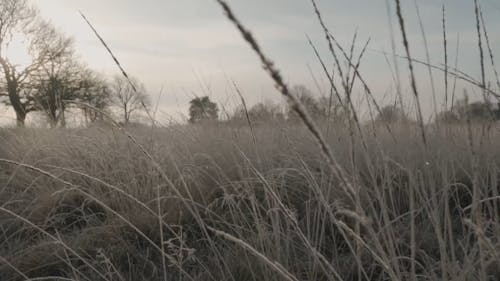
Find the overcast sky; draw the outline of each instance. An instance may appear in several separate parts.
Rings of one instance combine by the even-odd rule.
[[[79,15],[78,10],[86,15],[110,46],[128,72],[144,82],[155,102],[163,85],[164,91],[159,102],[162,112],[175,115],[186,114],[189,100],[195,95],[207,95],[228,108],[233,108],[239,101],[227,79],[233,79],[240,85],[249,103],[280,99],[270,80],[262,70],[258,60],[224,16],[216,1],[206,0],[31,0],[40,9],[44,17],[51,20],[55,26],[75,39],[78,54],[90,67],[107,75],[118,74],[117,67]],[[317,90],[308,66],[325,89],[327,85],[312,51],[307,42],[306,33],[312,38],[326,60],[331,63],[327,46],[309,0],[229,0],[230,4],[246,26],[253,31],[265,51],[276,63],[290,84],[304,84],[313,90]],[[394,94],[394,82],[386,59],[379,51],[391,51],[389,20],[385,0],[318,0],[318,4],[331,31],[344,46],[348,46],[357,28],[359,49],[369,37],[371,41],[361,70],[380,103],[390,103]],[[443,63],[441,19],[441,4],[446,5],[450,59],[454,64],[457,36],[460,36],[459,67],[478,78],[479,61],[472,0],[417,0],[420,10],[429,45],[432,62],[436,64]],[[425,54],[413,0],[402,0],[412,51],[415,57],[425,59]],[[500,56],[500,42],[498,34],[500,27],[500,3],[496,0],[481,0],[494,53]],[[424,68],[418,71],[424,106],[429,110],[431,97],[428,74]],[[443,90],[442,76],[436,75],[436,87],[441,103]],[[402,53],[399,26],[393,25],[396,34],[397,52]],[[407,81],[406,65],[404,61],[400,61],[402,81]],[[392,9],[390,15],[395,24],[394,1],[389,1]],[[404,92],[409,92],[405,85]]]

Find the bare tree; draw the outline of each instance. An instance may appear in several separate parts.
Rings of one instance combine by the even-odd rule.
[[[110,89],[111,91],[111,104],[119,108],[123,115],[123,123],[127,126],[130,122],[131,118],[134,113],[140,110],[146,110],[149,105],[149,98],[146,93],[144,85],[139,82],[136,78],[131,78],[129,82],[125,77],[121,76],[114,76]],[[134,89],[135,86],[136,92]]]
[[[80,106],[86,122],[87,124],[99,121],[103,121],[104,117],[103,113],[107,112],[111,99],[111,90],[108,82],[95,72],[89,69],[85,69],[79,73],[79,77],[78,96],[76,100],[85,104]]]
[[[81,109],[87,123],[98,121],[103,119],[103,113],[109,105],[110,101],[110,93],[108,83],[96,73],[83,64],[79,62],[74,51],[73,42],[65,38],[62,33],[57,36],[53,36],[52,42],[65,42],[66,49],[57,56],[50,57],[33,75],[34,91],[30,98],[35,102],[37,110],[43,111],[52,127],[60,126],[65,127],[66,125],[65,113],[68,108],[76,108]]]
[[[77,60],[75,56],[72,41],[65,38],[63,34],[59,34],[54,40],[61,42],[65,42],[65,51],[56,56],[51,57],[45,63],[40,65],[39,69],[33,74],[32,81],[35,90],[31,97],[34,101],[37,109],[43,111],[47,116],[52,128],[59,124],[64,127],[66,123],[65,120],[65,112],[68,105],[71,105],[71,101],[77,99],[80,93],[80,72],[84,72],[85,68]],[[51,35],[51,37],[56,37],[56,35]]]
[[[29,112],[37,110],[36,103],[32,96],[34,91],[33,86],[33,74],[41,68],[47,62],[65,53],[70,45],[71,40],[60,36],[51,24],[40,19],[36,10],[29,4],[27,0],[0,0],[0,63],[2,74],[3,90],[0,95],[9,97],[5,104],[12,106],[16,114],[17,126],[23,126],[26,116]],[[7,50],[12,42],[14,36],[20,34],[25,37],[28,43],[27,50],[29,56],[31,56],[31,61],[28,66],[23,66],[16,62],[11,60],[7,55]]]
[[[28,110],[29,110],[24,102],[20,99],[20,93],[23,86],[23,82],[26,77],[22,73],[18,73],[15,62],[11,62],[6,56],[6,52],[13,38],[15,33],[19,32],[28,24],[33,21],[37,13],[28,5],[26,0],[0,0],[0,65],[2,68],[3,84],[1,96],[8,96],[10,105],[14,108],[17,116],[17,124],[20,125],[24,124],[24,120]]]
[[[302,85],[296,85],[291,89],[291,93],[303,104],[305,108],[314,120],[317,120],[321,118],[322,111],[318,102],[315,98],[313,93],[306,87]],[[293,108],[289,105],[287,114],[288,116],[288,120],[294,122],[299,122],[300,118]]]

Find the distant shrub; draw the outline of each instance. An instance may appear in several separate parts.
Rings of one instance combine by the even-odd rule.
[[[196,123],[200,121],[207,120],[217,120],[219,111],[218,107],[216,103],[212,102],[208,96],[202,97],[196,97],[190,101],[189,116],[190,116],[189,123]]]
[[[251,122],[258,122],[277,121],[277,122],[285,120],[285,116],[282,109],[279,105],[269,101],[262,103],[258,103],[251,107],[247,109],[249,111],[245,113],[245,108],[242,106],[238,107],[235,112],[231,118],[232,121],[243,121],[247,118],[246,114],[248,113],[248,117]]]
[[[376,121],[388,123],[392,123],[400,121],[408,121],[409,119],[407,115],[404,111],[404,110],[399,107],[395,105],[389,105],[382,108],[381,109],[377,117],[376,116]]]
[[[296,96],[305,108],[309,114],[314,120],[318,121],[322,121],[330,119],[330,121],[334,121],[342,119],[345,117],[345,113],[339,101],[336,97],[332,97],[322,96],[315,99],[313,92],[306,87],[302,85],[297,85],[292,88],[292,94]],[[300,122],[300,118],[291,107],[287,107],[287,117],[290,122]]]
[[[438,117],[439,121],[448,123],[461,122],[468,120],[475,121],[475,122],[482,121],[493,121],[500,120],[500,104],[494,104],[487,101],[481,101],[469,103],[466,97],[464,99],[457,101],[456,105],[451,110],[440,113]]]

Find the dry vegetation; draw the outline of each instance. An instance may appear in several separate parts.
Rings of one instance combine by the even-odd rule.
[[[289,93],[287,85],[251,35],[232,13],[224,1],[218,1],[258,55],[281,93],[290,100],[291,106],[306,126],[294,123],[242,124],[215,123],[143,128],[98,127],[82,129],[4,129],[0,131],[0,280],[393,280],[498,280],[500,267],[499,126],[493,122],[468,122],[449,124],[424,124],[419,114],[419,122],[372,123],[362,125],[349,98],[355,78],[364,83],[357,70],[358,62],[350,60],[344,72],[348,77],[338,86],[350,116],[345,125],[316,124],[299,100]],[[353,58],[342,50],[323,24],[332,51],[340,57]]]
[[[332,174],[305,128],[295,126],[281,129],[261,126],[255,129],[257,147],[253,144],[249,129],[228,127],[214,124],[211,128],[194,126],[151,130],[137,129],[131,133],[151,157],[147,156],[121,132],[97,129],[47,131],[37,130],[3,130],[1,137],[1,156],[14,162],[1,160],[1,254],[3,261],[0,271],[2,280],[23,280],[28,277],[61,276],[78,280],[280,280],[279,268],[297,280],[337,280],[336,274],[346,280],[364,280],[409,279],[413,274],[433,280],[480,280],[481,273],[493,280],[498,271],[499,233],[498,170],[500,154],[497,143],[500,136],[496,127],[481,140],[475,139],[474,152],[469,147],[466,127],[455,127],[429,133],[429,146],[425,150],[412,128],[393,127],[397,142],[382,128],[368,138],[366,152],[362,146],[356,147],[355,159],[351,159],[349,138],[335,136],[328,140],[338,161],[357,187],[354,202],[341,188],[342,183]]]

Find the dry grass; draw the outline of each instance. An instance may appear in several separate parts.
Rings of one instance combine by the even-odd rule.
[[[216,0],[260,60],[282,94],[306,125],[283,123],[253,124],[247,114],[248,124],[217,123],[148,128],[97,127],[84,129],[0,129],[0,280],[353,280],[496,280],[500,274],[499,128],[497,124],[455,124],[425,125],[418,107],[418,123],[372,123],[369,127],[361,124],[351,100],[353,85],[359,81],[372,105],[379,111],[379,106],[358,70],[366,45],[354,62],[354,43],[347,53],[330,33],[315,2],[313,7],[338,68],[343,87],[338,87],[324,66],[333,93],[343,100],[348,117],[345,124],[318,126],[295,96],[291,94],[278,69],[265,54],[254,37],[223,0]],[[399,1],[395,1],[410,72],[417,61],[412,58]],[[481,29],[479,8],[476,12],[480,49],[482,29],[487,39],[484,21]],[[412,73],[411,80],[414,97],[419,98],[416,81]],[[488,93],[485,82],[470,81]],[[445,23],[443,14],[443,41],[447,49]],[[453,74],[445,63],[446,76]]]
[[[2,263],[0,270],[1,280],[24,280],[23,274],[29,277],[60,276],[77,280],[261,280],[359,280],[380,280],[410,277],[412,261],[416,264],[415,275],[438,281],[443,276],[450,280],[480,280],[479,254],[483,256],[487,277],[498,273],[499,230],[498,171],[500,151],[496,145],[500,137],[496,128],[490,132],[481,147],[476,147],[477,167],[473,164],[468,144],[466,127],[447,128],[446,132],[429,130],[428,154],[418,143],[417,128],[393,127],[398,143],[381,128],[377,138],[368,138],[369,157],[359,155],[357,170],[348,174],[363,187],[359,190],[362,212],[356,209],[322,159],[321,153],[305,128],[298,126],[285,127],[282,132],[262,125],[253,129],[259,142],[256,151],[249,129],[215,124],[209,128],[193,126],[167,129],[136,129],[132,133],[141,145],[146,148],[182,195],[178,196],[159,174],[150,160],[123,135],[110,129],[54,130],[3,130],[1,134],[1,158],[9,161],[1,160],[0,254],[8,263]],[[349,137],[339,129],[328,141],[342,168],[350,168]],[[471,213],[474,169],[478,174],[480,228]],[[415,245],[411,245],[411,229],[415,230]],[[410,260],[412,246],[416,252],[414,260]]]

